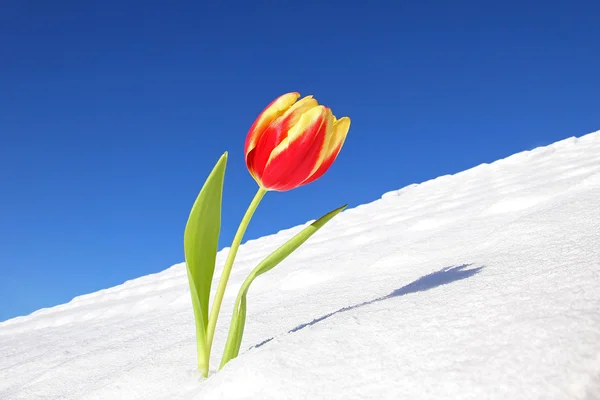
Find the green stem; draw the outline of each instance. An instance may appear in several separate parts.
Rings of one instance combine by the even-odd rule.
[[[211,349],[219,312],[226,287],[237,252],[249,223],[259,204],[268,190],[260,187],[257,192],[247,210],[241,222],[235,235],[224,266],[210,314],[207,329],[207,358],[210,359]]]
[[[243,326],[245,323],[245,317],[244,321],[240,321],[239,315],[240,311],[240,304],[248,289],[248,287],[256,277],[256,275],[253,270],[248,276],[240,288],[236,299],[233,311],[227,339],[225,346],[224,351],[219,370],[223,368],[225,364],[236,356],[239,351],[239,347],[241,340],[236,340],[235,335],[242,335],[243,331]],[[242,332],[240,332],[240,327],[236,325],[241,322],[242,324]],[[236,352],[233,346],[238,347]]]

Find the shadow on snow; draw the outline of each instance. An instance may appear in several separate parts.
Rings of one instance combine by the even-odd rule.
[[[447,267],[424,276],[384,296],[354,305],[342,308],[334,312],[322,316],[311,321],[297,326],[287,333],[296,332],[305,328],[316,324],[337,314],[352,310],[388,299],[402,296],[408,294],[427,290],[457,281],[468,278],[480,272],[483,267],[465,269],[473,264],[464,264],[459,266]],[[272,340],[274,338],[270,338],[252,347],[256,348],[260,347]]]

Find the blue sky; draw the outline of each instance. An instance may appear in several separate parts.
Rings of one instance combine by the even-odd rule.
[[[375,200],[387,191],[465,169],[574,135],[578,136],[600,129],[600,31],[597,27],[600,2],[449,2],[345,2],[126,2],[38,1],[3,0],[0,18],[0,321],[68,301],[73,297],[122,283],[126,280],[162,270],[183,260],[182,235],[189,209],[212,166],[225,150],[229,151],[220,247],[227,246],[256,188],[243,162],[243,143],[248,129],[259,111],[276,96],[289,91],[312,94],[338,116],[348,115],[353,119],[347,141],[336,163],[319,181],[287,193],[268,193],[251,223],[245,239],[258,237],[303,223],[347,202],[351,207]]]

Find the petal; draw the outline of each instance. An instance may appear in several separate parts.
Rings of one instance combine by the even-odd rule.
[[[253,158],[252,163],[252,167],[253,173],[260,177],[262,175],[273,150],[275,148],[287,137],[288,129],[285,129],[285,125],[278,123],[272,123],[260,137],[252,154]]]
[[[330,157],[335,151],[339,152],[345,141],[348,132],[350,127],[351,121],[349,117],[343,117],[338,120],[334,120],[333,129],[333,133],[330,141],[328,144],[328,153],[326,156],[326,158]]]
[[[349,117],[344,117],[338,120],[337,121],[334,116],[333,132],[327,145],[327,151],[322,160],[319,160],[319,166],[306,181],[302,182],[303,185],[310,183],[321,177],[331,166],[339,154],[347,136],[350,126],[351,121]]]
[[[246,163],[248,167],[251,171],[252,158],[250,154],[255,148],[259,138],[265,129],[276,119],[286,112],[296,101],[301,95],[297,92],[291,92],[280,96],[271,102],[258,116],[249,130],[248,134],[247,134],[244,148]]]
[[[324,145],[326,137],[333,127],[333,117],[329,108],[322,106],[317,106],[301,116],[297,124],[292,127],[287,136],[273,151],[264,171],[262,178],[265,186],[278,191],[290,190],[297,186],[309,177],[318,159]]]
[[[318,102],[309,95],[297,102],[291,107],[281,116],[271,123],[260,137],[256,145],[253,161],[253,171],[257,176],[261,176],[269,160],[274,149],[287,137],[290,130],[299,120],[303,114],[318,106]]]
[[[301,116],[303,114],[307,112],[311,109],[318,106],[318,103],[316,99],[314,99],[312,95],[308,95],[310,96],[306,96],[294,104],[282,115],[281,119],[285,120],[289,125],[290,128],[297,123]]]

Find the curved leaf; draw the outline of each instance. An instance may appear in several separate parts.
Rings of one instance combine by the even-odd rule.
[[[248,290],[250,285],[256,277],[272,269],[287,257],[307,240],[335,216],[347,207],[347,204],[326,214],[311,224],[293,237],[268,256],[253,269],[242,285],[238,293],[227,340],[221,364],[219,369],[223,368],[224,365],[239,354],[245,324],[246,314],[246,299]]]
[[[221,222],[222,195],[224,178],[228,154],[225,152],[218,161],[202,187],[192,208],[184,231],[184,249],[187,273],[190,289],[195,320],[198,357],[198,367],[207,377],[209,364],[206,342],[206,328],[208,320],[208,310],[211,285],[214,272]]]

